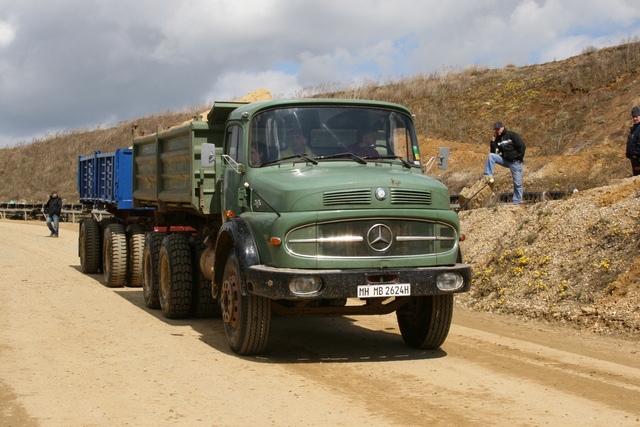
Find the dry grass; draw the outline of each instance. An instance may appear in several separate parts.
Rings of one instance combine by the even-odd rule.
[[[432,74],[421,74],[382,83],[371,81],[345,90],[336,85],[329,84],[302,90],[298,97],[315,96],[390,101],[408,106],[414,114],[423,157],[435,155],[440,144],[452,147],[452,159],[448,172],[433,172],[456,194],[471,180],[481,175],[492,123],[500,120],[524,138],[527,145],[525,169],[525,191],[541,191],[553,189],[585,189],[603,185],[611,180],[629,176],[629,165],[623,154],[630,118],[629,112],[632,106],[640,104],[637,76],[640,70],[640,41],[635,37],[618,46],[604,49],[586,49],[583,54],[563,61],[518,68],[512,66],[497,70],[479,66],[471,66],[461,70],[444,69]],[[155,131],[158,125],[173,126],[205,110],[204,106],[195,106],[179,112],[165,112],[103,129],[67,131],[32,143],[0,150],[0,178],[4,184],[0,190],[0,201],[17,200],[33,201],[42,200],[51,188],[57,188],[67,202],[76,199],[76,161],[78,155],[87,155],[96,150],[106,152],[131,145],[131,125],[135,122],[149,132]],[[510,191],[506,185],[496,191]]]

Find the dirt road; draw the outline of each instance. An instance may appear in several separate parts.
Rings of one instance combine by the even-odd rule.
[[[274,317],[267,351],[259,357],[238,357],[228,349],[220,319],[170,321],[144,306],[141,289],[130,288],[112,289],[104,286],[102,276],[81,274],[77,252],[77,225],[64,224],[58,239],[50,238],[43,223],[1,220],[0,231],[0,426],[232,426],[263,425],[286,426],[487,426],[600,426],[604,425],[633,426],[640,424],[640,343],[618,338],[604,337],[491,315],[456,311],[451,333],[440,351],[419,351],[404,346],[394,316],[372,317],[287,319]]]

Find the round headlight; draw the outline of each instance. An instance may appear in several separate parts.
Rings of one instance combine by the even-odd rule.
[[[453,272],[443,272],[437,275],[436,284],[439,289],[445,291],[453,291],[458,289],[462,287],[464,283],[464,279],[459,273]]]
[[[291,292],[297,295],[309,295],[317,293],[321,289],[322,285],[322,280],[317,276],[296,276],[290,281],[289,286]]]

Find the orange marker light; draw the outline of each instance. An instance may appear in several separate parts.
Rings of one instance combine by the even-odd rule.
[[[270,240],[271,245],[277,246],[281,245],[282,241],[281,238],[277,237],[271,237]]]

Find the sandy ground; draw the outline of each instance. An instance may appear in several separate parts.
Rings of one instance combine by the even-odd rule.
[[[438,351],[419,351],[404,346],[394,316],[289,319],[274,317],[268,348],[262,356],[238,357],[227,346],[220,319],[168,320],[144,306],[140,288],[107,289],[100,275],[83,275],[79,269],[76,224],[64,224],[58,239],[49,238],[44,223],[1,220],[0,231],[0,426],[235,426],[258,425],[291,426],[515,426],[561,425],[565,426],[640,425],[640,344],[620,337],[603,337],[502,316],[457,310],[448,340]]]

